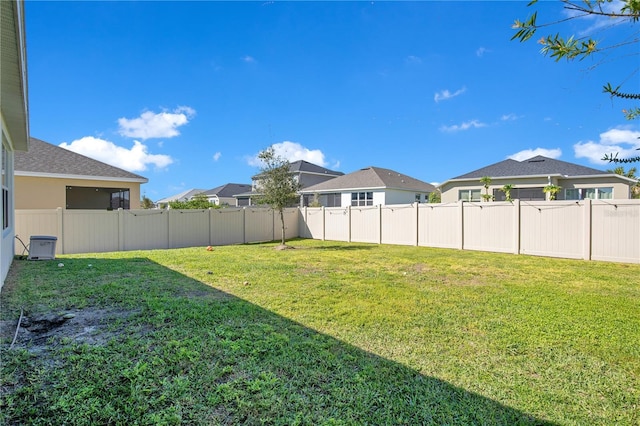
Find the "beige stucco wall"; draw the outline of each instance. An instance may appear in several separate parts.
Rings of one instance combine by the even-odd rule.
[[[15,176],[15,209],[51,209],[60,207],[66,208],[66,186],[89,187],[128,188],[130,192],[130,209],[140,209],[140,183],[100,180],[89,180],[41,177]]]
[[[559,185],[562,189],[558,195],[558,199],[564,199],[564,190],[570,188],[584,188],[613,187],[613,195],[614,199],[630,199],[630,186],[615,177],[581,178],[563,179],[556,176],[551,176],[551,184]],[[486,193],[484,187],[478,179],[477,183],[472,181],[458,182],[451,182],[446,184],[441,188],[442,194],[441,201],[443,203],[458,202],[458,195],[460,190],[480,189],[482,194]],[[548,183],[547,178],[504,179],[494,178],[489,186],[489,194],[493,194],[493,189],[499,189],[506,184],[512,184],[515,188],[538,187],[545,187]]]
[[[563,189],[562,193],[564,194],[564,189],[577,188],[613,187],[613,199],[630,199],[630,186],[612,177],[598,179],[597,185],[593,179],[571,179],[569,180],[559,179],[558,183]]]

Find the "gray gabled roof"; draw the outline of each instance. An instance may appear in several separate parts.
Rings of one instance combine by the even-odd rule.
[[[575,176],[582,176],[604,174],[610,174],[607,172],[563,161],[553,159],[542,156],[536,156],[526,160],[520,161],[508,159],[473,171],[456,177],[450,180],[479,179],[485,176],[493,177],[538,176],[552,175]]]
[[[303,193],[326,192],[331,191],[356,190],[377,189],[394,189],[409,190],[423,192],[434,192],[436,189],[433,185],[388,169],[372,166],[308,187],[301,191]]]
[[[103,180],[116,180],[146,183],[147,179],[141,176],[57,146],[32,137],[30,140],[28,152],[15,152],[15,159],[14,168],[16,176],[42,176],[80,178]]]
[[[250,192],[252,187],[252,184],[246,184],[228,183],[217,187],[203,192],[206,196],[230,197],[243,193]]]
[[[201,189],[190,189],[182,192],[181,193],[158,200],[156,203],[166,203],[174,201],[188,201],[195,195],[201,194],[205,191]]]
[[[293,172],[304,172],[318,174],[332,175],[337,176],[341,176],[345,174],[343,172],[335,171],[329,169],[303,160],[298,160],[290,164],[290,170]]]
[[[341,176],[345,174],[339,171],[335,171],[309,162],[304,160],[298,160],[289,164],[289,168],[292,173],[304,173],[319,174],[331,176]],[[260,172],[252,177],[253,180],[257,179],[261,174]]]

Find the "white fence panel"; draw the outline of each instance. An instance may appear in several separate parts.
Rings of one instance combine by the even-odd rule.
[[[123,246],[123,250],[142,250],[166,248],[170,248],[169,235],[169,213],[165,210],[127,210],[122,212],[123,222],[122,226],[124,230],[123,235],[124,239]]]
[[[95,252],[108,252],[120,250],[119,239],[119,211],[87,210],[66,210],[63,215],[63,223],[64,237],[62,241],[63,246],[62,251],[67,254]]]
[[[244,243],[244,209],[240,208],[226,208],[222,209],[214,209],[210,211],[210,244],[220,246],[225,245],[240,244]]]
[[[423,246],[445,248],[462,248],[462,228],[460,216],[461,208],[459,203],[450,203],[446,204],[419,204],[418,229],[418,245]]]
[[[296,208],[288,208],[284,209],[283,213],[285,225],[285,239],[297,238],[300,234],[299,221],[300,213],[300,209]],[[276,240],[282,238],[281,229],[282,226],[278,212],[274,212],[274,234]]]
[[[384,244],[410,245],[416,245],[417,239],[417,209],[416,205],[410,204],[408,205],[397,205],[381,206],[381,213],[382,222],[381,231],[381,242]]]
[[[247,207],[249,208],[245,208],[245,241],[246,243],[273,241],[274,239],[273,219],[274,213],[270,208],[263,208],[259,207],[253,208]]]
[[[56,246],[56,253],[61,255],[62,251],[61,241],[62,243],[62,221],[61,210],[53,209],[45,210],[15,210],[15,219],[16,225],[15,230],[15,234],[22,242],[15,240],[14,251],[17,254],[27,254],[23,245],[28,246],[30,243],[30,237],[36,235],[56,236],[58,240]]]
[[[537,202],[521,202],[517,200],[512,203],[461,203],[332,208],[285,209],[285,227],[287,240],[299,236],[327,240],[412,245],[505,252],[557,257],[640,263],[640,200],[601,200]],[[93,210],[16,210],[16,233],[28,246],[31,235],[57,236],[56,253],[63,254],[218,245],[280,240],[280,217],[270,209],[248,207],[217,210],[121,210],[115,211]],[[16,253],[25,252],[22,244],[16,239],[14,247]]]
[[[381,211],[379,206],[373,206],[371,207],[351,207],[351,241],[355,242],[376,243],[380,243],[380,213]]]
[[[350,241],[350,234],[349,230],[350,224],[350,213],[348,208],[333,207],[333,208],[324,208],[325,218],[324,217],[325,225],[325,239],[335,241]]]
[[[209,245],[209,210],[191,210],[189,209],[179,210],[169,209],[169,234],[170,248],[177,248],[203,246]]]
[[[636,263],[640,263],[640,204],[622,200],[609,200],[605,201],[592,201],[591,220],[592,259],[597,260],[616,261]]]
[[[496,252],[514,252],[514,205],[509,202],[505,203],[492,202],[490,203],[465,203],[463,211],[463,233],[464,237],[463,244],[463,249]]]
[[[520,219],[521,223],[520,253],[525,254],[569,258],[583,258],[584,250],[584,224],[585,208],[583,203],[563,201],[533,202],[521,201]]]
[[[299,227],[300,231],[299,236],[304,238],[319,239],[323,239],[324,217],[325,213],[323,208],[307,208],[302,209],[302,214],[300,218],[300,223]]]

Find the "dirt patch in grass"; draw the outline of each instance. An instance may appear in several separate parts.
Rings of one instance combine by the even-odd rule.
[[[8,320],[0,321],[0,342],[8,347],[15,337],[14,348],[23,348],[34,354],[41,355],[52,349],[61,345],[81,344],[98,345],[104,345],[111,339],[121,334],[124,326],[124,320],[141,312],[138,310],[84,308],[86,309],[30,315],[29,313],[24,313],[17,334],[16,329],[19,318],[12,321]]]

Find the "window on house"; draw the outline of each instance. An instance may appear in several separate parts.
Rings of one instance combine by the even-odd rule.
[[[99,209],[116,210],[120,208],[125,209],[130,209],[130,190],[127,188],[111,188],[66,186],[66,209]]]
[[[327,194],[323,194],[320,198],[320,203],[326,207],[341,207],[341,193],[331,193]]]
[[[415,201],[416,203],[420,203],[421,201],[421,194],[415,194]]]
[[[353,192],[351,199],[351,206],[373,206],[373,192]]]
[[[512,188],[510,192],[511,199],[517,199],[525,201],[543,201],[546,199],[545,194],[542,189],[542,187],[534,187],[532,188]],[[494,201],[506,201],[506,194],[500,189],[494,189],[493,191]]]
[[[613,187],[604,187],[602,188],[571,188],[565,190],[565,199],[568,200],[599,199],[613,199]]]
[[[468,201],[479,202],[481,199],[481,190],[479,189],[466,189],[464,190],[460,190],[458,199],[464,201]]]

